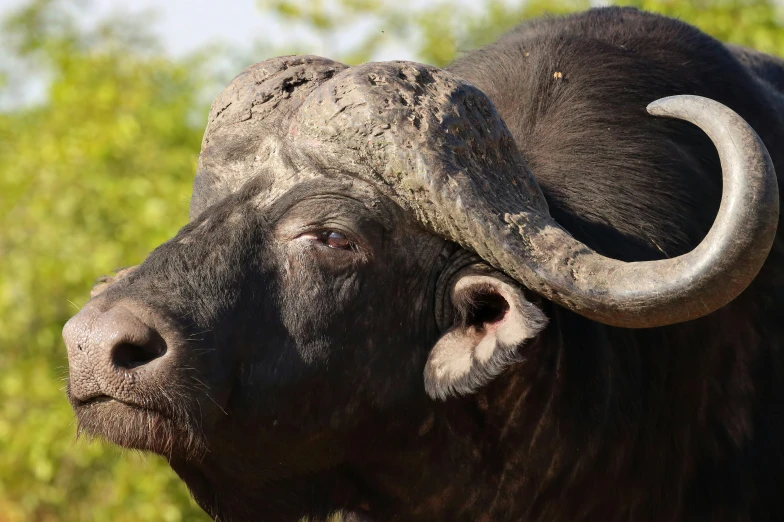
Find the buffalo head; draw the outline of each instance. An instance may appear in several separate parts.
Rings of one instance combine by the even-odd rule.
[[[83,430],[122,445],[165,455],[205,508],[219,520],[251,519],[290,520],[343,508],[372,508],[370,498],[407,498],[406,487],[429,491],[432,502],[409,508],[425,518],[438,511],[439,495],[432,484],[393,482],[399,468],[460,458],[456,452],[419,442],[429,437],[473,436],[472,410],[459,401],[531,354],[548,320],[539,305],[543,298],[599,322],[624,327],[651,327],[696,318],[723,306],[746,287],[763,263],[774,237],[779,203],[772,166],[760,139],[736,114],[714,102],[690,96],[660,100],[649,107],[651,114],[687,119],[703,128],[718,147],[724,171],[724,198],[712,231],[694,251],[673,259],[628,264],[603,257],[573,238],[548,215],[548,206],[495,107],[482,92],[446,71],[409,62],[369,63],[355,68],[317,57],[284,57],[253,65],[235,79],[213,104],[203,144],[191,206],[190,223],[137,267],[111,279],[64,329],[70,364],[69,396]],[[451,409],[448,426],[438,420],[445,409]]]

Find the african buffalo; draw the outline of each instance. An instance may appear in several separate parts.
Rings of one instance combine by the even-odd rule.
[[[71,368],[68,394],[82,430],[120,445],[164,454],[203,508],[218,521],[323,519],[335,510],[378,521],[573,521],[784,520],[784,243],[777,231],[780,204],[774,167],[784,173],[784,61],[746,49],[724,45],[685,23],[631,9],[607,8],[522,24],[493,44],[463,56],[445,70],[409,62],[370,63],[353,67],[315,56],[279,57],[248,67],[212,104],[194,187],[189,223],[138,266],[105,281],[94,297],[63,329]]]

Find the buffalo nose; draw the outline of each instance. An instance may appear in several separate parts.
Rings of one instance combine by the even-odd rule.
[[[119,398],[137,383],[145,371],[153,371],[154,363],[167,353],[167,344],[159,331],[152,327],[145,311],[135,310],[130,306],[114,306],[104,312],[90,304],[65,324],[63,331],[63,337],[67,347],[70,372],[70,391],[75,398],[85,400],[98,395],[106,395]],[[141,320],[140,315],[145,316],[148,321]]]

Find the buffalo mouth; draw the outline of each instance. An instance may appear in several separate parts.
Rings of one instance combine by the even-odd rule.
[[[173,408],[160,406],[147,401],[143,404],[101,394],[85,399],[76,399],[69,392],[69,398],[76,415],[78,424],[77,437],[84,436],[99,438],[126,448],[154,452],[170,459],[175,456],[189,460],[200,460],[207,450],[205,438],[199,420],[192,415],[187,407]]]

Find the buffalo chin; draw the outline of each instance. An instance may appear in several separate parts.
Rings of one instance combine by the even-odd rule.
[[[199,463],[175,457],[169,460],[171,467],[185,483],[197,504],[214,520],[230,522],[262,519],[266,522],[296,522],[302,520],[325,521],[340,510],[338,506],[349,501],[350,497],[341,480],[336,478],[333,470],[325,472],[265,480],[255,480],[242,465],[236,466],[232,463],[216,462],[211,454]]]
[[[126,448],[152,452],[163,456],[171,460],[175,456],[189,460],[200,460],[206,451],[206,442],[200,429],[192,424],[188,418],[176,418],[160,412],[110,398],[104,398],[87,402],[71,401],[78,421],[78,434],[99,438]]]

